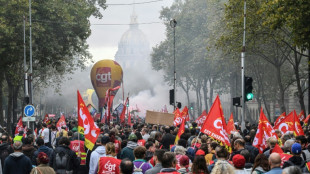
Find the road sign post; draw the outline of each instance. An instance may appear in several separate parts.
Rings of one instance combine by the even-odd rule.
[[[26,105],[24,109],[24,114],[26,117],[30,117],[34,116],[35,112],[35,107],[32,105]],[[28,123],[32,120],[31,119],[27,119],[27,127],[29,128],[30,127],[30,123]]]

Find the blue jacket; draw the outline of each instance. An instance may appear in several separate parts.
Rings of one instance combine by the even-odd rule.
[[[273,168],[268,172],[264,174],[278,174],[282,173],[282,169],[279,167],[275,167],[277,168]]]
[[[33,156],[32,158],[32,162],[34,165],[38,164],[36,162],[36,159],[39,153],[42,152],[46,153],[48,156],[50,160],[53,153],[53,149],[50,148],[44,145],[43,145],[39,147],[38,150],[35,151]]]
[[[11,154],[6,158],[4,163],[3,174],[28,174],[31,172],[32,168],[32,163],[30,159],[21,152],[15,152]]]

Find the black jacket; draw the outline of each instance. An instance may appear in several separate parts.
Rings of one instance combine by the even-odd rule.
[[[14,152],[13,148],[11,147],[9,143],[4,143],[0,144],[0,156],[2,168],[3,171],[4,163],[5,159],[12,153]]]
[[[170,145],[173,144],[174,144],[175,138],[175,136],[169,133],[166,133],[162,138],[162,142],[161,142],[163,145],[163,149],[171,150],[170,149]]]
[[[71,150],[68,146],[61,145],[57,147],[56,148],[52,154],[50,161],[50,165],[56,172],[57,168],[55,161],[56,155],[56,154],[60,152],[64,152],[69,155],[70,159],[69,166],[67,166],[67,170],[71,171],[72,169],[73,171],[73,173],[77,173],[79,168],[80,162],[81,159],[77,157],[76,153]]]
[[[30,159],[22,153],[20,152],[15,152],[11,154],[5,159],[4,165],[3,174],[28,174],[31,172],[32,168],[32,164]]]

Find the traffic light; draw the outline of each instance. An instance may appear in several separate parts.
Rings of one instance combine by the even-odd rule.
[[[194,103],[190,103],[190,110],[193,110],[194,108]]]
[[[128,99],[126,107],[128,108],[129,106],[129,99]]]
[[[177,102],[177,108],[181,109],[182,105],[181,102]]]
[[[252,77],[249,77],[245,76],[244,79],[244,95],[245,93],[244,100],[245,102],[253,99],[254,96],[252,92],[253,88],[252,84],[253,80]]]
[[[233,106],[240,107],[241,106],[240,97],[237,97],[233,98]]]
[[[172,90],[169,90],[169,97],[170,95],[169,101],[170,105],[174,105],[174,89],[170,89]]]

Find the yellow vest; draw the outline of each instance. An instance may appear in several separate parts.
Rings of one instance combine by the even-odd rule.
[[[14,142],[18,141],[22,142],[23,135],[22,137],[22,135],[18,135],[16,136],[15,136],[13,140]]]

